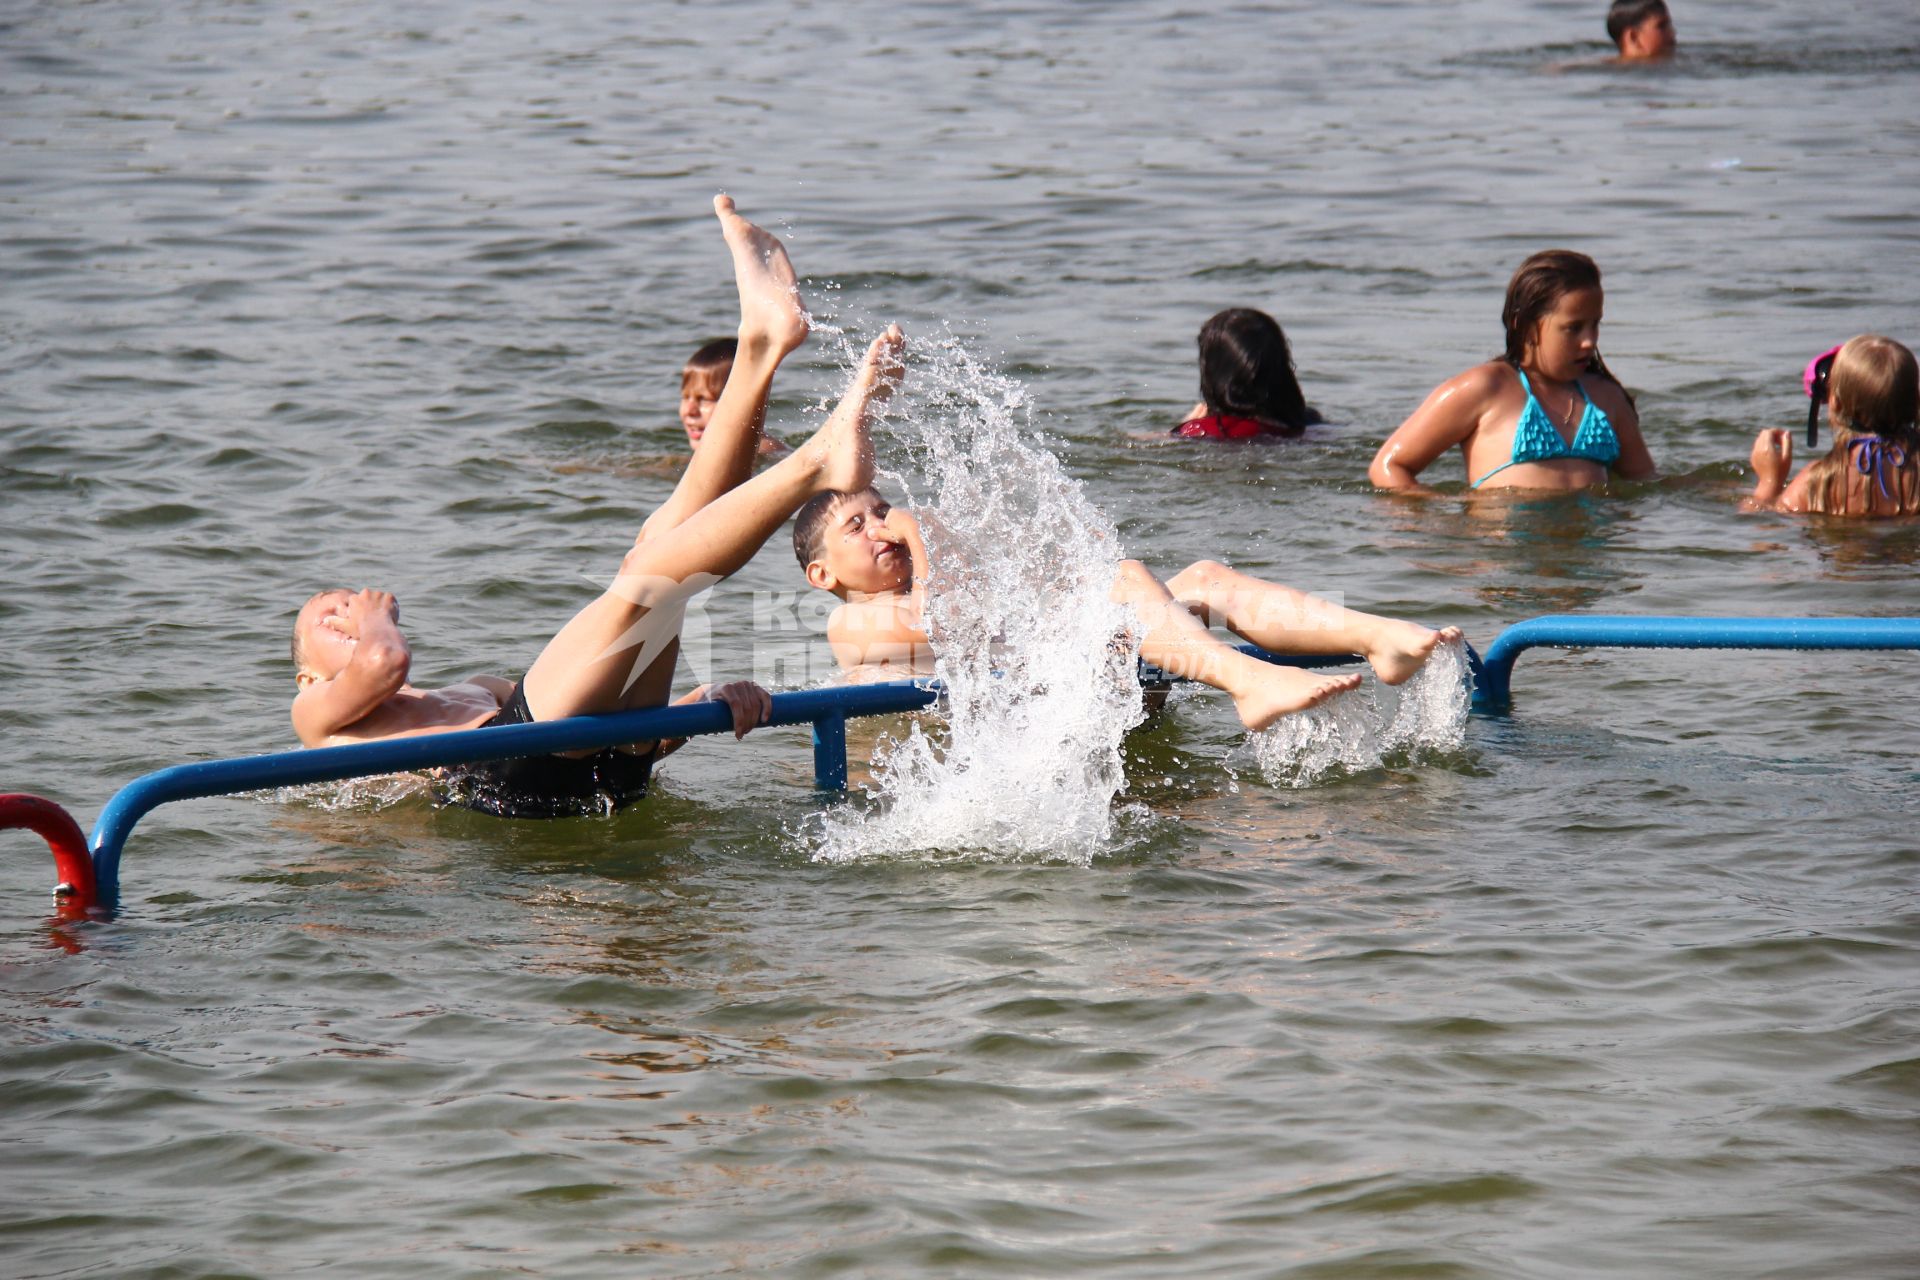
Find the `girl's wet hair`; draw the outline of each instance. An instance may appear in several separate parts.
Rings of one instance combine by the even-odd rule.
[[[1287,340],[1279,324],[1264,312],[1248,308],[1229,308],[1208,319],[1198,333],[1202,399],[1210,412],[1257,420],[1272,425],[1286,434],[1297,434],[1319,418],[1306,404],[1297,378]]]
[[[1813,512],[1851,514],[1920,514],[1920,366],[1911,350],[1895,340],[1873,333],[1851,338],[1834,357],[1829,379],[1832,444],[1827,453],[1810,464],[1807,470],[1807,505]],[[1867,472],[1866,512],[1847,510],[1852,473]],[[1876,437],[1894,448],[1875,447],[1869,437]]]
[[[1601,288],[1601,271],[1589,256],[1571,250],[1550,248],[1527,257],[1509,281],[1501,317],[1505,331],[1505,351],[1497,358],[1519,370],[1540,324],[1564,296],[1580,290]],[[1596,350],[1592,362],[1592,371],[1620,385]]]

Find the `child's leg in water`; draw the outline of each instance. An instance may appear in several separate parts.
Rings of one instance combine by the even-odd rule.
[[[717,196],[713,204],[732,258],[740,306],[739,344],[734,364],[706,430],[672,495],[646,520],[641,537],[652,537],[679,524],[751,475],[761,436],[772,379],[781,361],[804,341],[810,329],[799,299],[796,275],[780,240],[737,214],[731,198]]]
[[[721,495],[677,525],[639,541],[624,556],[618,578],[608,590],[574,616],[548,644],[524,677],[524,693],[530,710],[538,720],[665,704],[673,675],[681,617],[688,598],[742,567],[807,499],[825,490],[860,491],[872,482],[873,458],[868,425],[868,406],[889,392],[898,375],[902,338],[897,328],[891,328],[871,346],[841,404],[810,440],[759,475]]]
[[[1246,640],[1274,652],[1314,655],[1358,654],[1366,658],[1383,684],[1401,684],[1415,673],[1438,645],[1461,639],[1458,627],[1435,629],[1347,609],[1289,587],[1255,578],[1213,561],[1199,561],[1175,576],[1168,584],[1176,598],[1205,622],[1217,621]]]
[[[1140,654],[1148,661],[1175,676],[1197,680],[1230,694],[1242,723],[1250,730],[1264,729],[1284,715],[1306,709],[1361,683],[1358,674],[1323,676],[1292,667],[1277,666],[1246,655],[1215,637],[1201,620],[1186,608],[1140,562],[1124,560],[1109,595],[1131,606],[1145,628]]]

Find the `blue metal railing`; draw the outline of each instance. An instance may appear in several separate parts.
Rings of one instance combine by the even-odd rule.
[[[1920,618],[1759,618],[1593,615],[1553,615],[1529,619],[1509,627],[1487,648],[1475,671],[1473,709],[1480,711],[1502,710],[1510,704],[1511,672],[1521,652],[1534,647],[1586,647],[1719,649],[1846,650],[1920,649]]]
[[[117,897],[119,860],[126,840],[138,820],[158,805],[179,800],[563,751],[588,750],[642,741],[731,731],[732,713],[724,703],[703,702],[656,708],[178,765],[146,775],[119,789],[102,810],[90,838],[98,898],[110,907]],[[934,703],[940,694],[930,682],[898,681],[774,694],[769,725],[814,723],[816,782],[825,787],[845,787],[845,718],[916,710]]]
[[[119,858],[135,824],[154,807],[172,801],[562,751],[589,750],[632,742],[726,732],[733,726],[729,707],[709,702],[180,765],[148,774],[119,789],[102,810],[88,842],[94,874],[94,900],[73,905],[111,910],[117,900]],[[1467,649],[1473,670],[1473,706],[1478,711],[1499,711],[1509,706],[1512,669],[1520,654],[1534,647],[1579,647],[1876,650],[1920,649],[1920,618],[1705,618],[1599,615],[1558,615],[1528,619],[1505,630],[1481,657]],[[846,723],[848,718],[911,711],[929,706],[941,696],[937,682],[921,680],[832,687],[773,695],[770,725],[812,724],[816,786],[840,791],[847,784]],[[1243,644],[1242,650],[1270,662],[1314,667],[1353,663],[1354,657],[1287,657]],[[1151,666],[1142,668],[1143,682],[1163,686],[1172,681]]]

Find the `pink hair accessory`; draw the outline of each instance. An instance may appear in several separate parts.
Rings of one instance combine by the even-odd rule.
[[[1830,362],[1841,351],[1841,346],[1837,345],[1813,358],[1806,367],[1803,374],[1803,386],[1807,395],[1812,398],[1816,393],[1816,382],[1819,376],[1819,366],[1824,362]]]

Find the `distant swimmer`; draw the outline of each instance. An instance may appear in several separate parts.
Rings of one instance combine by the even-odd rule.
[[[317,747],[666,705],[677,656],[679,631],[687,600],[744,565],[802,504],[818,493],[865,486],[873,475],[868,409],[895,384],[902,338],[894,328],[874,342],[840,405],[809,441],[757,476],[751,476],[769,389],[777,367],[809,333],[791,265],[779,241],[738,215],[725,195],[714,202],[733,261],[741,311],[737,362],[692,459],[672,494],[649,518],[623,557],[612,586],[560,628],[519,682],[483,675],[437,690],[408,685],[411,652],[393,595],[378,591],[325,590],[306,601],[295,622],[292,648],[298,691],[290,710],[303,745]],[[504,816],[547,817],[618,808],[644,795],[654,762],[674,745],[652,742],[587,754],[548,755],[455,767],[442,777],[448,800]],[[758,685],[743,681],[688,693],[681,702],[711,698],[731,707],[737,737],[768,718],[771,696]]]
[[[1247,641],[1276,652],[1303,655],[1363,655],[1383,683],[1399,685],[1414,675],[1438,645],[1460,640],[1458,628],[1436,629],[1350,610],[1286,586],[1264,581],[1209,560],[1193,564],[1164,584],[1138,561],[1122,561],[1109,598],[1129,605],[1140,623],[1139,652],[1143,658],[1176,677],[1194,680],[1230,694],[1243,726],[1254,731],[1359,686],[1359,675],[1325,675],[1256,659],[1214,636],[1208,626],[1217,621]],[[842,669],[877,675],[921,674],[929,670],[934,655],[924,616],[929,591],[970,589],[963,573],[943,577],[929,559],[919,519],[865,488],[816,496],[801,508],[794,522],[794,550],[809,584],[840,598],[828,624],[828,640]]]
[[[1793,451],[1792,434],[1784,429],[1761,430],[1749,457],[1757,477],[1754,491],[1742,503],[1744,508],[1862,518],[1920,515],[1920,371],[1912,350],[1890,338],[1870,334],[1858,336],[1813,361],[1804,380],[1811,400],[1810,441],[1821,405],[1827,407],[1833,441],[1827,453],[1809,464],[1788,483]]]
[[[1675,55],[1677,40],[1671,14],[1664,0],[1614,0],[1607,15],[1606,30],[1618,50],[1614,62],[1642,64],[1669,61]]]
[[[1602,484],[1613,474],[1629,480],[1652,479],[1657,469],[1642,437],[1634,403],[1603,363],[1597,345],[1604,302],[1599,269],[1589,257],[1569,250],[1546,250],[1526,258],[1509,283],[1503,308],[1506,343],[1504,354],[1442,383],[1380,447],[1367,473],[1374,484],[1389,490],[1421,490],[1419,475],[1451,447],[1460,446],[1471,486],[1569,491]]]
[[[1174,430],[1174,435],[1187,438],[1242,439],[1264,437],[1298,437],[1310,425],[1323,421],[1319,413],[1307,405],[1298,382],[1289,345],[1281,326],[1267,313],[1249,308],[1228,308],[1207,319],[1198,334],[1201,399]]]
[[[682,369],[678,414],[690,448],[698,446],[726,384],[737,353],[738,343],[736,338],[720,338],[704,344],[689,357]],[[765,433],[764,415],[757,428],[760,434],[758,453],[767,455],[785,452],[786,445]]]

